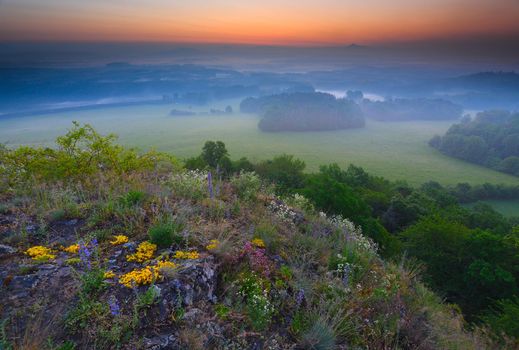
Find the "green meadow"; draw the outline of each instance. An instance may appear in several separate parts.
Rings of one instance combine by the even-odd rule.
[[[478,184],[486,182],[519,185],[518,178],[442,155],[427,145],[428,140],[435,134],[444,134],[452,122],[409,122],[387,123],[368,121],[366,128],[325,132],[295,132],[265,133],[257,129],[257,117],[236,112],[231,115],[204,115],[187,117],[169,116],[169,110],[176,109],[205,112],[212,108],[224,109],[229,100],[209,107],[195,107],[172,105],[148,105],[97,109],[6,119],[0,119],[0,142],[13,146],[25,144],[36,145],[51,145],[55,137],[65,132],[73,120],[91,124],[103,133],[112,132],[118,134],[120,143],[143,149],[153,148],[174,154],[180,158],[192,156],[199,153],[205,140],[220,140],[226,143],[233,159],[245,156],[254,161],[270,158],[281,153],[293,154],[306,162],[308,171],[316,171],[321,164],[335,162],[344,167],[351,163],[361,166],[370,172],[394,180],[405,180],[414,186],[433,179],[445,185],[463,182]],[[232,101],[233,107],[237,111],[236,101]]]

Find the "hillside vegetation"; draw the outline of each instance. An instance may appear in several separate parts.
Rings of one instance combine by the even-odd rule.
[[[301,174],[305,163],[286,156],[255,165],[245,159],[229,163],[224,143],[207,142],[200,157],[187,161],[194,168],[204,164],[203,170],[187,170],[173,157],[153,152],[143,154],[115,145],[113,136],[104,137],[88,126],[75,125],[66,135],[57,139],[55,148],[0,149],[0,281],[0,347],[8,349],[344,349],[348,348],[393,349],[490,349],[514,347],[514,323],[503,323],[502,310],[513,311],[518,301],[506,299],[484,318],[491,328],[480,322],[469,330],[457,306],[445,303],[422,282],[422,265],[398,254],[399,247],[371,213],[388,182],[355,169],[344,172],[332,165],[307,178]],[[408,248],[423,249],[412,253],[427,263],[426,249],[433,236],[413,235],[414,231],[427,232],[431,218],[423,218],[415,229],[407,219]],[[436,273],[427,267],[427,284],[437,287]],[[350,181],[365,178],[369,186],[352,187]],[[446,200],[442,191],[433,186],[428,190]],[[456,224],[440,220],[432,224],[448,226]],[[416,193],[413,189],[401,188],[401,194]],[[477,234],[496,240],[490,231]],[[465,238],[471,233],[457,224]],[[245,169],[256,166],[260,176]],[[440,262],[450,264],[447,254]],[[481,265],[489,261],[480,256]],[[363,234],[365,228],[373,238]],[[322,191],[323,180],[328,188]]]

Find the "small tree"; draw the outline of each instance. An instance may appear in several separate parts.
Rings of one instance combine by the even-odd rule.
[[[225,145],[222,141],[206,141],[203,147],[201,156],[204,160],[210,167],[215,168],[221,163],[223,158],[228,158],[228,152]]]

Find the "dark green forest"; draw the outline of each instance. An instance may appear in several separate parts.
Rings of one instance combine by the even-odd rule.
[[[261,117],[258,127],[263,131],[275,132],[276,131],[313,131],[332,130],[363,127],[365,123],[360,107],[356,103],[351,100],[345,99],[337,99],[332,95],[324,93],[287,93],[283,94],[266,96],[257,98],[250,97],[242,101],[239,108],[242,112],[259,114]]]
[[[444,154],[488,167],[496,170],[514,175],[519,176],[519,113],[495,110],[478,113],[473,120],[469,117],[465,117],[460,123],[454,125],[448,130],[444,136],[435,135],[430,141],[429,144]]]

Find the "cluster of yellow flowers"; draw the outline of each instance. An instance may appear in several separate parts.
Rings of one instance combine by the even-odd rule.
[[[104,273],[104,279],[111,279],[115,277],[115,273],[113,271],[109,270]]]
[[[71,245],[63,248],[63,251],[74,254],[77,254],[79,250],[79,244],[73,244]]]
[[[141,269],[137,269],[123,275],[119,279],[119,283],[120,283],[129,288],[132,288],[139,285],[143,285],[150,284],[154,281],[161,277],[162,277],[161,273],[163,269],[175,269],[179,266],[173,262],[169,261],[159,261],[156,266],[147,266]],[[105,278],[112,278],[116,275],[112,272],[108,270],[105,274]],[[107,273],[111,273],[110,277],[106,277]]]
[[[198,252],[196,251],[176,251],[174,257],[176,259],[199,259],[200,256]]]
[[[25,253],[30,256],[33,260],[45,261],[48,260],[55,259],[56,256],[51,249],[48,248],[43,246],[34,246],[28,249],[27,249]]]
[[[147,242],[143,242],[137,247],[137,251],[133,254],[127,255],[127,261],[132,262],[143,262],[148,260],[152,258],[154,254],[157,249],[157,245],[154,244],[146,241]]]
[[[210,240],[210,242],[206,247],[207,250],[211,250],[216,249],[219,245],[220,244],[219,240],[215,239],[211,239],[213,240]]]
[[[120,283],[129,288],[135,287],[133,286],[150,284],[159,276],[157,271],[154,267],[148,266],[141,269],[137,269],[127,273],[123,275],[119,278],[119,283]]]
[[[259,238],[256,238],[251,241],[251,244],[259,248],[265,248],[265,244],[263,240]]]
[[[118,245],[123,244],[128,242],[128,237],[124,235],[117,235],[113,237],[115,239],[109,242],[112,244],[113,245]]]
[[[173,262],[169,261],[159,261],[156,266],[155,265],[156,270],[160,272],[163,269],[174,269],[178,267],[178,265]]]

